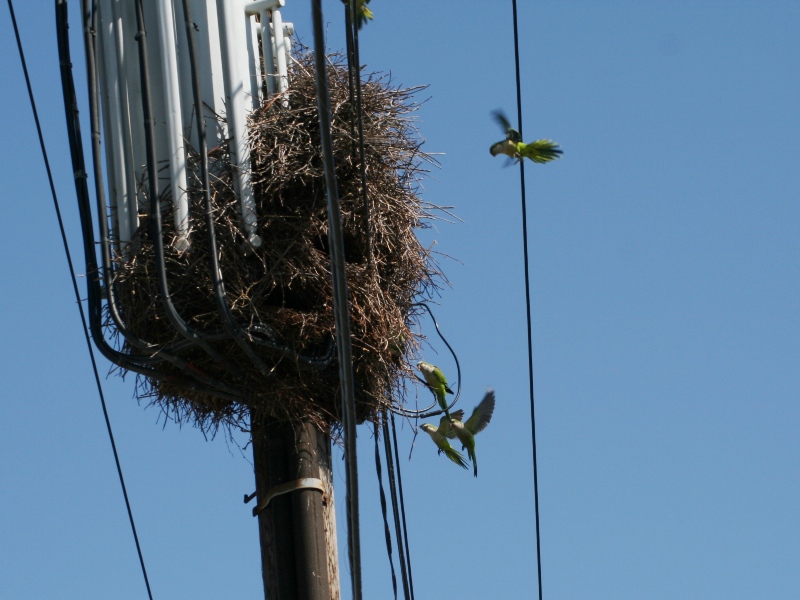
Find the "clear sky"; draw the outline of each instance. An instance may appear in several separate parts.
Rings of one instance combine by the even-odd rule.
[[[800,597],[800,309],[800,33],[800,5],[795,2],[519,1],[525,138],[552,137],[566,150],[563,159],[546,166],[527,164],[544,595],[551,599],[795,599]],[[477,440],[481,471],[478,480],[448,462],[421,436],[408,463],[412,432],[408,424],[399,432],[416,598],[451,596],[467,599],[535,597],[536,583],[531,446],[518,171],[487,153],[501,135],[489,115],[497,107],[516,115],[511,1],[371,0],[376,19],[361,32],[361,57],[371,70],[390,71],[397,85],[430,84],[418,126],[430,152],[442,152],[441,166],[425,184],[424,199],[453,207],[464,223],[440,223],[423,238],[457,260],[442,262],[453,287],[443,292],[436,314],[462,365],[464,406],[468,411],[490,384],[498,393],[494,421]],[[140,599],[146,596],[82,335],[6,7],[0,13],[3,211],[0,223],[0,302],[3,433],[0,437],[0,598]],[[257,525],[240,498],[254,488],[251,465],[235,446],[168,423],[133,400],[133,381],[110,377],[103,383],[155,598],[258,598],[261,586]],[[61,102],[52,0],[18,0],[15,5],[72,247],[82,271],[78,223]],[[391,593],[369,428],[359,433],[365,598],[389,598]],[[284,16],[308,44],[311,40],[309,1],[287,0]],[[341,2],[324,1],[331,50],[344,48]],[[82,66],[78,2],[71,1],[74,62]],[[337,459],[334,471],[342,507],[344,473]]]

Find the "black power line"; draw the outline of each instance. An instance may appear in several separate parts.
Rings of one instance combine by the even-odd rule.
[[[398,446],[395,422],[394,413],[390,412],[392,435],[395,460],[397,472],[399,499],[403,533],[403,542],[405,549],[405,557],[407,565],[410,593],[411,600],[414,600],[414,589],[407,529],[404,499],[403,489]]]
[[[349,97],[352,114],[350,125],[351,136],[355,141],[355,130],[357,129],[358,155],[363,206],[363,223],[367,260],[367,264],[373,269],[370,212],[366,170],[364,130],[364,114],[361,84],[361,68],[359,46],[360,19],[358,13],[358,0],[342,0],[345,4],[345,17],[347,52]],[[408,540],[397,449],[397,441],[393,414],[388,411],[383,412],[383,430],[385,451],[397,545],[405,600],[413,600],[414,596],[408,545]],[[386,497],[383,487],[380,456],[378,449],[379,430],[377,424],[374,430],[376,467],[379,485],[381,506],[394,595],[397,599],[397,581],[392,554],[391,534],[388,526]],[[389,438],[388,420],[391,413],[392,432],[394,436],[394,451]],[[395,463],[397,470],[397,483],[395,479]],[[459,369],[459,395],[461,381]],[[457,366],[459,360],[454,355]],[[354,141],[353,155],[356,149]]]
[[[363,225],[365,233],[365,245],[368,265],[373,266],[372,257],[372,251],[370,213],[366,172],[364,131],[363,124],[364,119],[361,83],[361,70],[358,33],[360,20],[357,13],[357,0],[348,0],[346,9],[347,49],[351,109],[355,107],[355,112],[358,137],[358,144],[362,199],[363,203]]]
[[[394,414],[385,409],[382,416],[382,425],[388,480],[391,496],[392,509],[398,553],[400,564],[404,596],[404,600],[414,600],[413,582],[408,544],[407,528],[399,460]],[[381,459],[379,449],[380,427],[375,423],[374,430],[376,471],[378,480],[382,515],[384,524],[384,530],[392,580],[392,584],[395,600],[397,597],[397,579],[394,565],[391,535],[388,522],[386,497],[383,486]],[[394,446],[389,433],[389,422],[391,418],[391,430]]]
[[[395,600],[397,600],[397,581],[392,552],[392,544],[391,535],[388,522],[386,497],[383,486],[382,473],[379,445],[379,427],[375,423],[374,430],[375,454],[376,470],[379,487],[380,499],[381,508],[384,526],[384,531],[391,574],[393,591]]]
[[[342,401],[342,413],[346,466],[346,500],[348,520],[348,543],[353,599],[358,600],[362,598],[357,456],[356,445],[356,416],[348,296],[341,215],[332,143],[330,101],[326,69],[325,44],[321,0],[311,0],[313,26],[315,70],[320,137],[326,189],[329,225],[328,229],[334,302],[334,310]]]
[[[15,15],[12,0],[7,0],[28,93],[47,174],[63,244],[81,320],[98,392],[120,482],[144,580],[150,600],[153,598],[136,529],[110,421],[85,316],[69,247],[43,136],[42,130],[31,85]]]
[[[427,311],[433,322],[437,333],[448,349],[453,357],[456,366],[457,374],[457,382],[455,397],[447,407],[448,411],[453,408],[460,398],[462,378],[461,377],[460,365],[457,354],[442,333],[438,323],[429,305],[425,302],[412,303],[412,307],[418,307],[423,308]],[[388,408],[392,413],[402,416],[419,419],[443,414],[445,411],[438,407],[438,402],[434,399],[433,403],[424,409],[420,410],[413,410],[392,406]],[[417,377],[423,384],[427,386],[425,381]]]
[[[405,600],[411,600],[411,595],[409,581],[408,565],[405,553],[405,548],[403,540],[403,527],[405,523],[401,523],[397,488],[395,474],[395,464],[397,456],[393,457],[393,450],[389,436],[388,418],[389,412],[384,410],[383,419],[383,427],[385,451],[387,464],[387,471],[391,496],[393,514],[401,571]]]
[[[535,517],[535,527],[537,566],[538,594],[539,600],[542,600],[542,577],[540,543],[540,529],[538,479],[535,414],[533,367],[531,311],[528,246],[527,219],[524,167],[524,162],[520,159],[520,180],[523,236],[524,270],[526,301],[528,362],[532,441]],[[516,83],[516,90],[518,121],[518,130],[522,136],[522,110],[518,21],[517,4],[516,0],[512,0]]]

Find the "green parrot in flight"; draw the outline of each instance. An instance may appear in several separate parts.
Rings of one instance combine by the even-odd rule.
[[[547,163],[560,157],[563,151],[552,140],[540,139],[528,144],[522,142],[520,133],[512,128],[505,114],[501,111],[495,111],[493,115],[506,134],[506,139],[490,146],[490,152],[492,156],[504,154],[514,159],[520,160],[528,158],[537,163]]]
[[[438,402],[440,407],[445,413],[447,418],[451,419],[446,400],[446,393],[453,394],[453,391],[448,387],[446,378],[439,368],[427,362],[421,361],[416,365],[424,376],[427,385],[433,392]]]
[[[495,406],[495,394],[493,390],[489,389],[482,400],[475,408],[469,419],[465,423],[458,419],[452,419],[451,422],[452,433],[459,439],[468,453],[469,458],[472,460],[474,469],[474,476],[477,477],[477,462],[475,452],[475,436],[487,426],[491,420]]]
[[[449,443],[448,438],[453,438],[456,436],[446,415],[440,419],[439,428],[429,423],[424,423],[419,427],[429,435],[438,448],[438,454],[444,452],[447,457],[452,461],[466,470],[468,466],[461,453],[454,449]],[[464,411],[460,410],[452,413],[454,419],[459,420],[463,419]]]
[[[359,30],[366,24],[368,20],[372,20],[374,15],[370,9],[366,6],[371,0],[357,0],[357,16],[358,28]]]

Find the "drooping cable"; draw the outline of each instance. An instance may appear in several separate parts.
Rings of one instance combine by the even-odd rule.
[[[314,44],[315,73],[321,148],[327,198],[328,218],[328,230],[334,303],[334,311],[342,401],[342,418],[344,433],[346,472],[346,499],[348,519],[348,543],[353,599],[358,600],[362,598],[357,459],[356,442],[356,416],[348,297],[342,224],[332,142],[330,101],[326,69],[325,44],[321,0],[311,0]]]
[[[461,376],[460,365],[457,355],[452,347],[442,333],[437,320],[426,302],[412,304],[412,307],[419,307],[423,308],[427,311],[433,322],[437,333],[453,356],[454,361],[456,365],[458,383],[455,395],[453,401],[448,405],[447,410],[452,409],[459,399],[461,390]],[[439,405],[435,399],[432,404],[421,410],[413,410],[395,407],[390,407],[389,410],[397,415],[413,418],[426,418],[443,414],[445,411],[441,409],[430,410]],[[420,379],[421,382],[426,385],[425,381]]]
[[[404,502],[404,498],[398,446],[394,413],[390,412],[392,434],[393,438],[394,454],[397,473],[399,498],[401,514],[403,534],[403,542],[405,550],[405,556],[407,565],[410,593],[411,600],[414,600],[414,590],[410,554],[407,526]]]
[[[399,510],[399,505],[396,482],[393,452],[390,438],[389,438],[388,415],[388,411],[383,414],[383,430],[384,444],[392,506],[396,537],[401,568],[401,574],[403,583],[404,595],[405,600],[411,600],[406,558],[405,556]]]
[[[216,237],[214,219],[215,212],[212,204],[207,147],[207,134],[202,111],[203,105],[195,35],[196,27],[192,19],[188,0],[183,0],[182,4],[186,26],[191,79],[199,144],[198,152],[200,159],[204,214],[206,220],[209,263],[213,287],[213,293],[218,315],[225,329],[250,360],[263,377],[268,377],[271,373],[265,363],[255,352],[245,337],[245,333],[235,319],[228,304],[219,259],[219,252]],[[136,0],[137,11],[141,11],[141,0]],[[146,44],[141,46],[140,54],[146,54]],[[142,30],[139,35],[145,35]]]
[[[186,338],[199,346],[217,362],[223,362],[223,357],[208,342],[206,338],[197,331],[190,327],[177,311],[171,297],[167,277],[162,232],[160,193],[158,187],[158,167],[156,155],[155,127],[156,121],[153,116],[152,99],[150,91],[149,62],[147,48],[147,35],[144,22],[143,8],[140,1],[137,0],[135,9],[137,30],[135,37],[139,50],[139,62],[141,101],[144,123],[146,158],[146,169],[148,177],[148,191],[150,198],[150,212],[154,257],[157,268],[158,289],[164,310],[173,328]],[[228,388],[228,392],[236,392],[236,390]],[[99,140],[99,127],[96,136]],[[99,117],[93,116],[97,120],[99,126]]]
[[[228,395],[203,384],[204,375],[174,354],[187,346],[187,340],[176,341],[160,348],[137,338],[116,321],[113,283],[102,290],[100,283],[103,277],[95,255],[95,241],[92,222],[91,203],[87,180],[88,176],[85,161],[69,44],[69,25],[67,0],[56,0],[56,33],[60,68],[62,95],[78,211],[81,227],[86,274],[88,324],[91,337],[100,353],[115,365],[153,380],[163,380],[169,377],[176,385],[236,400]],[[104,337],[103,324],[103,291],[107,297],[106,309],[117,325],[117,331],[131,347],[145,353],[135,354],[113,349]],[[159,369],[158,364],[163,360],[170,361],[193,378],[165,373]],[[102,231],[106,212],[100,197],[98,197],[98,215]],[[101,241],[107,239],[107,235],[101,232]],[[86,13],[91,18],[91,6]],[[92,103],[92,95],[90,90],[90,107]],[[104,262],[106,253],[104,248]]]
[[[542,582],[539,502],[535,412],[532,341],[532,328],[528,248],[527,215],[524,168],[524,160],[519,160],[520,176],[524,264],[524,272],[526,304],[529,385],[533,462],[534,497],[538,592],[539,600],[543,599]],[[517,4],[516,0],[512,0],[515,63],[517,108],[518,118],[518,131],[522,136],[522,107]]]
[[[382,514],[387,551],[390,567],[394,597],[397,600],[397,581],[393,558],[391,534],[388,522],[386,497],[383,486],[381,462],[378,439],[380,434],[377,423],[374,428],[375,456],[376,468]]]
[[[122,318],[116,296],[116,282],[113,274],[105,193],[102,175],[100,109],[97,47],[98,13],[96,0],[82,0],[84,19],[84,39],[90,119],[92,163],[94,174],[102,260],[107,301],[106,306],[118,332],[131,347],[143,352],[148,352],[159,359],[167,360],[202,383],[212,394],[233,397],[241,397],[240,391],[214,378],[180,358],[140,339],[128,329]],[[156,262],[159,267],[159,293],[162,297],[166,313],[175,328],[189,343],[201,345],[218,363],[223,360],[222,356],[211,348],[205,339],[189,328],[174,308],[167,288],[163,251],[156,242],[160,242],[160,234],[154,238]],[[147,86],[147,81],[142,84],[143,94]],[[160,212],[150,211],[160,219]],[[147,113],[147,103],[142,103]],[[159,248],[162,259],[159,263]],[[140,69],[140,73],[146,73],[145,69]]]
[[[74,291],[95,380],[118,474],[144,580],[149,598],[153,598],[139,541],[112,429],[102,386],[91,342],[88,325],[83,308],[78,284],[57,196],[38,114],[19,32],[13,6],[12,0],[7,0],[26,84],[50,188],[54,203],[54,206]]]

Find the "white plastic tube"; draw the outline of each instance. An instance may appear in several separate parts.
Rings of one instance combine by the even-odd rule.
[[[143,116],[138,61],[138,48],[134,36],[136,30],[134,6],[130,0],[111,0],[119,86],[120,122],[126,172],[126,215],[128,219],[130,235],[124,242],[131,242],[139,227],[139,192],[137,172],[143,174],[145,161],[145,145],[143,135],[133,135],[133,124],[138,124],[137,133],[142,130]]]
[[[250,162],[246,118],[249,95],[245,93],[245,87],[242,75],[245,71],[246,49],[242,43],[245,38],[244,27],[246,19],[242,0],[217,0],[226,102],[226,112],[230,149],[235,175],[235,187],[240,199],[240,211],[247,241],[254,247],[259,247],[263,241],[257,234],[257,215],[249,173],[250,169]]]
[[[98,38],[100,49],[100,79],[102,94],[102,112],[106,143],[105,147],[108,178],[108,194],[112,208],[113,230],[116,240],[114,246],[117,253],[121,253],[122,247],[131,239],[130,222],[127,213],[126,164],[124,159],[123,138],[121,128],[119,93],[119,79],[118,75],[111,1],[101,0],[98,7],[100,27]]]
[[[282,94],[288,89],[288,79],[286,53],[287,49],[284,40],[284,27],[281,14],[279,8],[272,9],[272,20],[275,49],[275,57],[278,76],[278,92]]]
[[[246,41],[247,47],[251,94],[253,107],[254,111],[260,105],[261,95],[261,62],[259,58],[258,32],[259,26],[254,19],[248,16],[245,32],[247,37]]]
[[[263,9],[260,13],[260,24],[262,48],[264,57],[266,76],[267,91],[269,97],[274,96],[278,91],[277,79],[278,75],[275,66],[275,60],[269,14],[267,10]]]
[[[180,90],[177,61],[177,43],[172,0],[156,0],[158,23],[159,58],[161,62],[161,70],[164,88],[165,112],[167,131],[167,143],[169,158],[169,167],[175,228],[178,234],[174,244],[176,249],[180,251],[188,250],[190,246],[188,237],[189,223],[189,214],[187,192],[187,172],[186,155],[183,131]]]
[[[126,43],[123,24],[123,16],[126,12],[123,0],[111,0],[111,14],[114,46],[116,62],[117,89],[119,105],[119,139],[122,145],[120,156],[124,164],[124,195],[120,202],[117,216],[119,224],[121,246],[126,255],[129,251],[126,247],[139,227],[138,206],[138,197],[136,181],[136,165],[131,128],[131,109],[129,103],[129,81],[131,76],[138,76],[138,68],[129,69],[128,65],[131,59],[126,54],[126,49],[130,47],[130,42]],[[135,106],[140,106],[140,102],[135,102]]]
[[[256,0],[245,4],[245,12],[248,17],[259,16],[260,22],[259,27],[260,31],[261,43],[265,66],[265,78],[267,89],[267,96],[270,97],[276,94],[279,90],[280,71],[276,67],[276,58],[274,50],[272,33],[269,12],[277,9],[285,5],[285,0]]]

